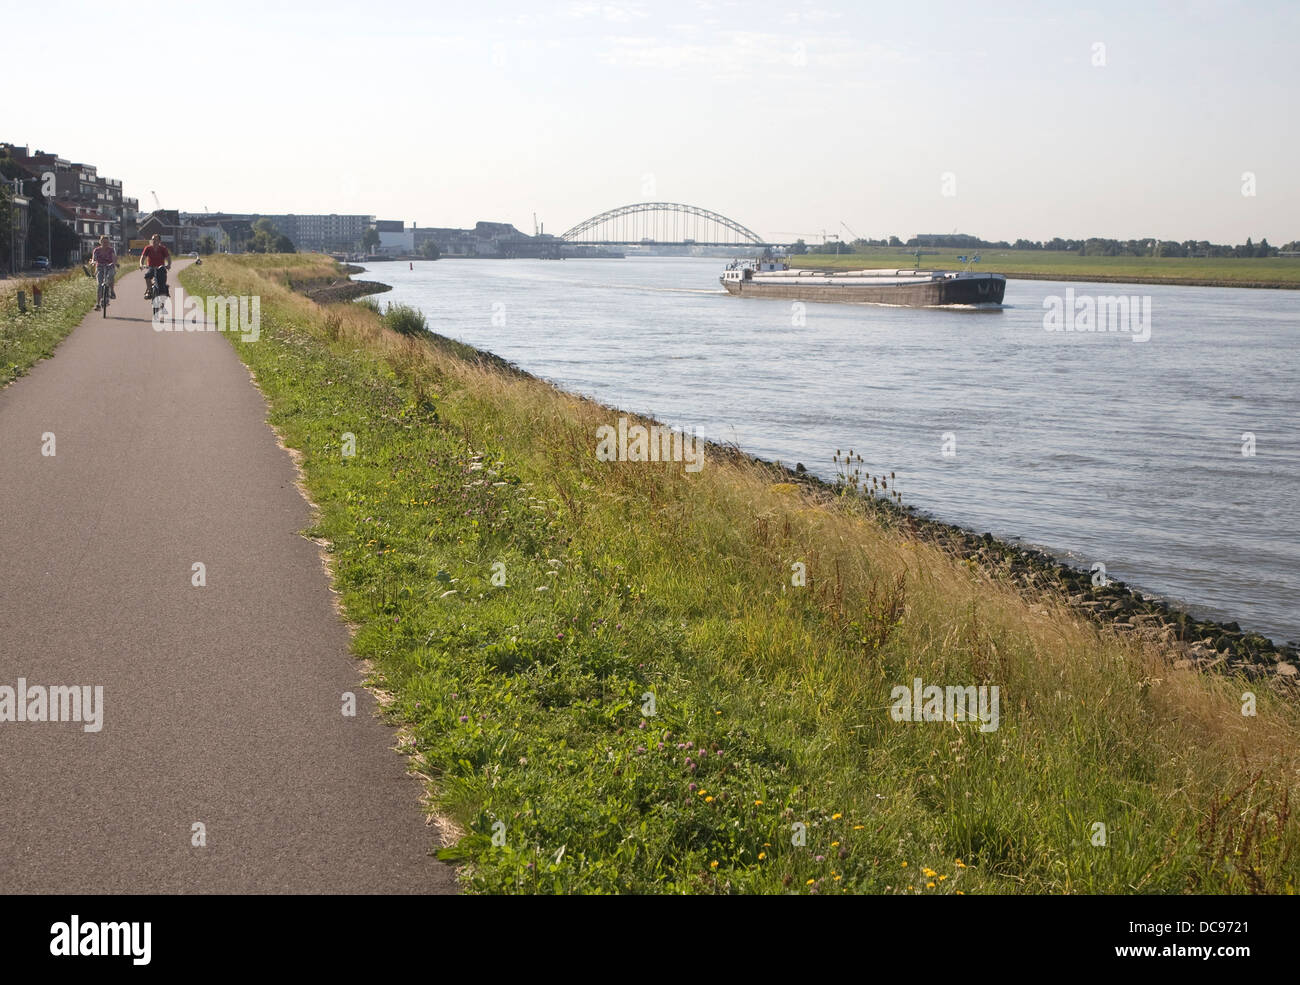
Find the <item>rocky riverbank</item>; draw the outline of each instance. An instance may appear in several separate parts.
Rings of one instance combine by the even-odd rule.
[[[299,281],[290,280],[289,285],[292,289],[321,304],[349,301],[365,296],[390,291],[391,285],[367,281],[355,281],[346,275],[341,277]],[[345,273],[360,272],[361,268],[347,267]]]
[[[1116,632],[1132,634],[1175,649],[1180,655],[1174,665],[1274,679],[1300,696],[1300,662],[1295,641],[1280,645],[1258,633],[1244,631],[1237,622],[1200,620],[1160,598],[1144,595],[1121,582],[1062,562],[1043,551],[1025,548],[930,517],[912,507],[886,498],[884,494],[861,491],[864,484],[828,483],[809,475],[801,463],[791,470],[778,464],[773,466],[810,489],[839,496],[847,494],[861,498],[883,523],[904,528],[917,537],[940,545],[949,553],[1019,587],[1027,596],[1047,594],[1064,599],[1073,609]]]
[[[1244,675],[1253,679],[1271,678],[1300,697],[1300,661],[1294,641],[1281,646],[1258,633],[1244,631],[1237,622],[1202,621],[1162,599],[1137,592],[1119,580],[1104,579],[1060,561],[1043,551],[1022,547],[930,517],[914,507],[888,498],[889,493],[864,491],[872,480],[828,482],[811,475],[801,463],[792,468],[742,453],[738,448],[708,443],[706,455],[712,460],[744,459],[772,470],[774,481],[792,483],[817,498],[852,496],[863,503],[881,522],[943,547],[946,551],[981,568],[996,578],[1011,582],[1030,597],[1047,595],[1064,599],[1075,611],[1116,632],[1138,636],[1169,647],[1179,654],[1175,665]],[[475,358],[493,369],[530,377],[526,371],[491,353],[431,332],[433,342],[462,358]],[[890,487],[893,476],[876,476]]]

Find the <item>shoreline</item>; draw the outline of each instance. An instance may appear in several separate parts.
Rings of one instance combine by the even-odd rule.
[[[1061,561],[1046,551],[1020,545],[944,521],[920,508],[856,491],[846,483],[825,480],[808,471],[801,462],[792,467],[701,438],[710,459],[747,461],[770,471],[782,481],[800,486],[817,497],[855,496],[888,527],[904,528],[917,539],[934,543],[959,559],[975,563],[990,574],[1010,581],[1026,596],[1044,592],[1060,594],[1072,609],[1100,626],[1180,648],[1184,655],[1174,666],[1196,667],[1227,673],[1239,672],[1253,679],[1272,675],[1300,685],[1300,653],[1292,641],[1282,643],[1240,626],[1239,622],[1199,619],[1170,600],[1133,589],[1120,579],[1094,586],[1091,572]],[[428,332],[431,343],[462,359],[473,359],[502,372],[533,380],[575,399],[647,423],[663,424],[639,412],[610,406],[565,389],[526,370],[496,354],[434,332]]]

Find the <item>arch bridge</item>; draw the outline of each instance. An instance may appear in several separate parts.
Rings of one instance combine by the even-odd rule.
[[[622,206],[596,215],[570,228],[561,237],[567,244],[602,246],[736,246],[765,247],[779,244],[766,244],[757,233],[732,219],[713,211],[696,206],[666,202],[643,202]]]

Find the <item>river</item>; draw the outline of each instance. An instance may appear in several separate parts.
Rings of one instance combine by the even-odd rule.
[[[1009,281],[1002,310],[974,311],[812,303],[730,297],[717,284],[724,259],[639,258],[623,260],[453,260],[373,264],[363,276],[394,286],[377,300],[417,306],[433,330],[499,355],[564,388],[790,465],[800,462],[823,478],[835,475],[835,450],[856,450],[870,473],[894,471],[904,501],[935,517],[1045,550],[1084,568],[1102,562],[1108,576],[1186,607],[1199,617],[1232,620],[1281,642],[1300,640],[1300,311],[1300,291]],[[1151,297],[1150,338],[1142,343],[1127,334],[1046,331],[1044,297],[1065,298],[1069,288],[1078,296],[1126,294]]]

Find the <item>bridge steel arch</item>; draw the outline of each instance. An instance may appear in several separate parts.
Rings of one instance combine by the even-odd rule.
[[[669,202],[642,202],[622,206],[596,215],[572,227],[560,237],[568,243],[578,245],[636,245],[640,244],[721,246],[738,245],[766,245],[760,236],[752,230],[721,214],[701,207]]]

